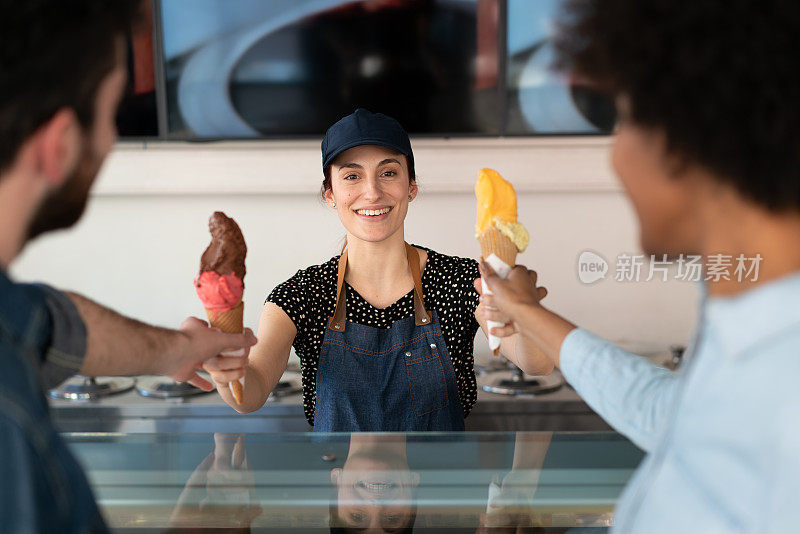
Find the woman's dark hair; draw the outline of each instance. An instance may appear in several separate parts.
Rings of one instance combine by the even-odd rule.
[[[330,507],[330,530],[331,534],[347,534],[347,533],[360,531],[361,529],[348,528],[338,514],[338,506],[331,504]],[[396,531],[399,534],[409,534],[413,532],[417,514],[417,506],[414,505],[407,521],[406,525]]]
[[[20,147],[40,126],[48,121],[60,108],[70,108],[74,110],[82,127],[88,129],[94,121],[94,108],[97,90],[101,82],[116,65],[119,51],[115,41],[126,34],[140,17],[143,1],[137,0],[0,0],[0,167],[1,171],[12,163]]]
[[[331,170],[332,164],[328,164],[323,170],[324,177],[320,192],[322,198],[324,201],[326,191],[332,187],[331,182]],[[417,180],[413,161],[408,159],[405,155],[396,152],[397,155],[401,155],[406,159],[406,163],[408,167],[408,173],[410,181],[416,182]]]
[[[556,46],[560,66],[614,94],[628,98],[632,123],[664,133],[669,152],[682,162],[697,165],[712,172],[720,182],[731,184],[740,194],[773,211],[800,210],[800,70],[795,53],[800,33],[800,2],[794,0],[569,0],[560,18]]]

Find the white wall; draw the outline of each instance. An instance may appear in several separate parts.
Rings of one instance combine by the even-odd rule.
[[[116,148],[103,170],[85,216],[75,228],[43,237],[28,246],[11,270],[18,279],[41,280],[82,293],[133,317],[165,326],[175,326],[189,314],[204,315],[191,283],[208,240],[207,217],[215,210],[223,210],[241,224],[248,246],[245,325],[256,328],[261,305],[270,289],[302,267],[327,260],[338,251],[343,231],[334,212],[317,200],[321,176],[317,142],[252,142],[205,144],[122,144]],[[473,186],[479,167],[493,166],[515,185],[519,194],[519,217],[531,233],[531,246],[518,260],[537,270],[550,293],[546,301],[552,309],[610,339],[653,343],[658,346],[687,341],[696,315],[694,285],[681,281],[625,283],[613,281],[614,260],[618,254],[638,252],[635,217],[607,167],[608,138],[573,139],[413,140],[422,195],[411,205],[406,226],[407,240],[450,254],[477,257],[480,251],[473,237],[474,209]],[[587,248],[599,252],[611,262],[610,278],[587,287],[579,281],[576,272],[577,255]]]

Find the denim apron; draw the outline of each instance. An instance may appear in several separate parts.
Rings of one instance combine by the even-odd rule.
[[[388,330],[353,323],[346,320],[346,289],[344,283],[347,261],[347,250],[339,259],[336,308],[326,328],[317,371],[314,431],[331,432],[376,431],[464,431],[464,420],[453,367],[436,313],[428,313],[424,304],[417,250],[406,243],[407,258],[414,282],[414,316],[394,322]]]

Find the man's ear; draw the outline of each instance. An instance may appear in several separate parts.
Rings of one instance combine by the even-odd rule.
[[[34,135],[38,138],[35,142],[36,149],[35,154],[38,172],[54,187],[60,187],[76,166],[81,152],[81,146],[82,140],[81,129],[74,111],[68,108],[62,108],[51,117],[49,121],[42,125]]]

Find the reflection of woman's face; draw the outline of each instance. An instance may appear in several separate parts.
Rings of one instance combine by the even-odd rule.
[[[387,239],[402,229],[408,206],[408,195],[416,195],[416,183],[409,180],[406,157],[388,148],[372,145],[353,147],[339,155],[331,166],[331,188],[326,191],[326,200],[331,206],[335,203],[340,219],[350,235],[367,242],[378,242]]]
[[[414,512],[414,506],[412,502],[412,491],[419,481],[419,475],[410,471],[404,458],[393,454],[381,454],[360,453],[349,457],[343,468],[331,470],[331,479],[337,488],[337,516],[348,528],[363,529],[367,532],[393,532],[405,528],[409,523]]]

